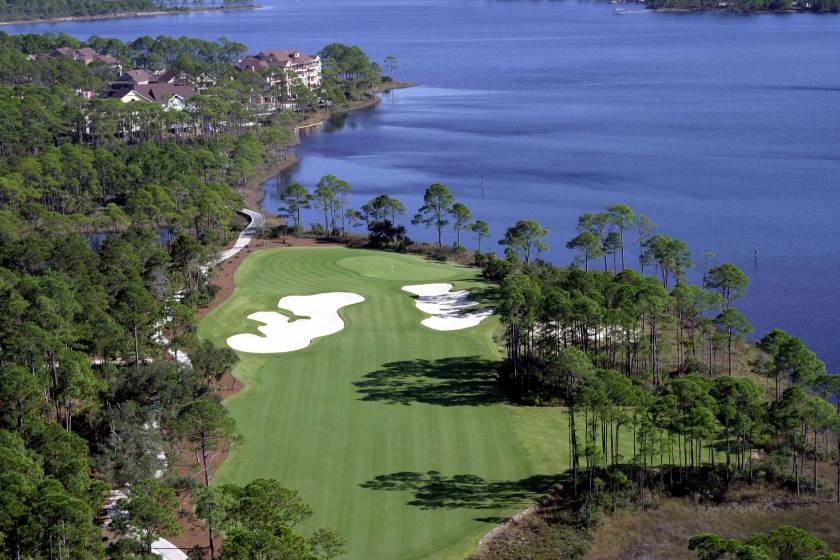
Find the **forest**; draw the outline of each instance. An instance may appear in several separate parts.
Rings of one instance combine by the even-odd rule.
[[[754,486],[755,491],[773,493],[777,488],[791,495],[840,502],[840,376],[828,374],[823,362],[799,339],[777,328],[763,334],[755,344],[744,340],[753,328],[736,306],[749,287],[749,277],[733,263],[715,264],[704,254],[702,281],[693,285],[687,277],[694,260],[686,243],[659,232],[651,219],[620,203],[580,217],[576,234],[566,245],[578,254],[571,268],[559,268],[532,257],[545,247],[546,231],[535,222],[523,221],[508,230],[500,242],[508,247],[507,259],[500,260],[490,255],[476,255],[486,277],[501,283],[496,303],[505,331],[506,358],[497,371],[501,389],[514,401],[543,406],[562,406],[568,429],[570,474],[554,496],[574,524],[594,528],[603,513],[623,508],[644,510],[668,497],[690,496],[710,504],[722,502],[731,490]],[[835,558],[824,542],[794,527],[781,527],[769,536],[755,534],[743,542],[710,534],[697,535],[688,545],[701,558]]]
[[[182,0],[0,0],[0,21],[19,21],[75,17],[103,16],[157,11],[184,10],[206,7],[234,7],[249,6],[253,4],[253,0],[213,0],[209,2]]]
[[[755,450],[760,448],[765,466],[785,478],[798,495],[807,487],[815,497],[821,493],[816,463],[834,459],[840,473],[840,407],[833,406],[840,394],[840,377],[827,374],[824,363],[799,339],[777,328],[763,335],[754,349],[740,344],[753,327],[735,305],[748,289],[749,279],[735,264],[705,265],[701,285],[689,284],[685,272],[694,264],[686,243],[657,232],[652,220],[619,203],[600,213],[581,215],[577,234],[566,246],[579,252],[573,268],[557,268],[541,261],[529,262],[529,252],[540,248],[547,232],[534,223],[522,222],[507,231],[508,260],[484,259],[485,274],[500,282],[499,311],[504,325],[507,357],[499,371],[500,384],[514,400],[537,403],[562,403],[567,409],[573,477],[576,481],[582,461],[589,472],[590,491],[595,469],[609,470],[628,460],[643,473],[648,466],[656,465],[660,479],[676,466],[685,477],[724,460],[725,476],[755,477]],[[625,243],[634,231],[640,272],[625,266]],[[620,459],[618,443],[624,425],[631,427],[633,455]],[[590,270],[588,262],[603,262],[603,270]],[[840,482],[833,492],[840,501]],[[806,458],[813,467],[808,473]]]
[[[93,37],[87,45],[127,60],[176,69],[191,76],[208,71],[231,78],[210,89],[184,117],[201,120],[200,133],[186,134],[172,125],[172,114],[157,106],[84,99],[77,92],[82,87],[100,91],[116,71],[106,66],[61,58],[33,59],[26,57],[60,46],[80,47],[80,43],[63,35],[0,35],[0,308],[0,539],[0,558],[67,559],[148,557],[155,536],[180,532],[176,516],[183,499],[191,500],[190,513],[207,531],[206,545],[199,548],[217,558],[247,558],[259,547],[303,558],[332,558],[342,549],[342,537],[326,527],[305,538],[293,528],[312,514],[297,494],[270,480],[258,480],[245,487],[210,487],[212,462],[221,449],[238,441],[237,429],[220,400],[237,355],[194,337],[196,310],[215,295],[203,267],[240,229],[241,188],[282,157],[293,140],[292,126],[307,111],[266,114],[255,127],[251,99],[264,80],[235,72],[231,65],[246,48],[236,43],[146,37],[129,44]],[[347,100],[365,86],[358,78],[359,53],[353,49],[350,63],[342,55],[324,56],[348,78],[329,77],[326,84]],[[263,507],[267,515],[243,522],[243,512]],[[171,359],[176,351],[188,353],[191,365]],[[103,512],[109,496],[118,501],[116,511]]]

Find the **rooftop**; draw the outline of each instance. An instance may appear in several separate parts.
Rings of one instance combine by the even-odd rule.
[[[134,92],[151,102],[163,104],[170,100],[172,97],[177,96],[184,100],[188,100],[196,95],[192,88],[188,86],[175,85],[166,83],[153,83],[149,84],[139,84],[129,85],[115,90],[110,93],[109,97],[117,99],[121,99],[130,93]]]

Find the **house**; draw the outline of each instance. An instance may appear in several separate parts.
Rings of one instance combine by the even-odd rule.
[[[67,58],[82,62],[86,65],[96,62],[100,62],[113,67],[121,68],[121,63],[114,57],[110,55],[102,55],[98,53],[93,49],[88,47],[84,47],[80,49],[75,49],[68,47],[59,47],[50,52],[45,55],[40,55],[36,58]]]
[[[168,69],[156,74],[143,69],[134,69],[122,74],[117,81],[109,83],[108,98],[119,99],[125,102],[134,101],[154,102],[163,105],[166,109],[183,110],[186,106],[186,102],[200,92],[216,83],[215,78],[207,74],[202,74],[197,77],[191,77],[182,72],[178,73]]]
[[[319,55],[308,55],[296,50],[267,50],[244,58],[236,67],[241,71],[253,71],[258,72],[270,69],[281,69],[285,71],[286,80],[290,83],[295,79],[310,89],[320,86],[322,79],[322,63]],[[291,92],[291,83],[288,88]],[[274,83],[273,78],[269,78]]]
[[[69,47],[61,47],[53,49],[48,56],[51,58],[67,58],[76,59],[76,51]]]
[[[175,84],[179,83],[178,76],[175,72],[168,70],[164,70],[164,71],[152,77],[152,82],[157,83]]]
[[[211,87],[215,86],[217,82],[217,78],[213,75],[208,73],[203,73],[196,75],[186,75],[185,73],[181,73],[178,78],[178,83],[185,84],[189,84],[198,92],[202,92]]]
[[[156,83],[156,77],[144,69],[133,69],[122,74],[115,83],[115,85],[145,85],[155,81]]]
[[[85,47],[76,50],[74,54],[74,59],[83,61],[87,64],[93,62],[96,58],[100,56],[96,51],[89,47]]]
[[[112,89],[108,96],[112,99],[118,99],[124,103],[135,102],[154,103],[160,105],[166,110],[182,111],[187,108],[189,100],[195,96],[194,90],[189,86],[176,85],[165,83],[148,83],[144,84],[130,84]]]
[[[107,65],[118,69],[120,72],[122,68],[122,63],[118,59],[111,55],[98,55],[96,61],[101,62]]]

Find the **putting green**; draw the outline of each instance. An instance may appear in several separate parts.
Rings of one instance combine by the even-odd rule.
[[[459,288],[480,287],[472,269],[430,263],[416,257],[340,248],[291,248],[264,250],[249,256],[238,269],[234,294],[200,323],[199,334],[223,345],[227,337],[254,327],[247,314],[275,308],[280,297],[346,290],[365,296],[365,302],[341,309],[345,330],[313,341],[311,346],[300,351],[271,355],[242,354],[236,373],[247,389],[225,401],[245,439],[221,466],[214,481],[244,483],[259,477],[272,477],[299,491],[316,513],[304,530],[320,526],[334,526],[348,539],[349,559],[463,558],[500,519],[526,506],[554,480],[546,474],[562,471],[566,455],[565,417],[558,410],[517,409],[504,404],[495,387],[493,361],[498,357],[493,337],[500,325],[494,317],[463,331],[440,332],[420,326],[424,316],[401,286],[447,279]]]
[[[341,259],[336,263],[341,267],[353,271],[364,277],[385,280],[396,280],[407,281],[419,278],[428,281],[450,279],[458,275],[458,271],[448,266],[435,263],[420,261],[413,257],[401,255],[377,255],[354,256]]]

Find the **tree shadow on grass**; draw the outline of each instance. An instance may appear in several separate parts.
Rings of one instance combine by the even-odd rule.
[[[486,285],[479,287],[466,287],[469,291],[471,300],[479,303],[481,307],[489,306],[497,309],[501,303],[502,297],[501,289],[495,286]]]
[[[424,473],[406,471],[378,476],[359,485],[365,489],[389,491],[407,491],[413,493],[413,498],[406,503],[424,510],[433,509],[467,509],[488,510],[515,507],[544,495],[553,487],[566,479],[566,475],[535,475],[515,481],[489,481],[477,476],[468,474],[445,476],[435,470]],[[493,521],[498,517],[483,517],[478,520]]]
[[[443,406],[475,406],[495,404],[504,401],[503,396],[497,387],[496,374],[496,362],[474,356],[432,360],[418,359],[384,364],[381,369],[366,374],[363,379],[354,383],[363,401],[381,401],[390,404],[403,404],[422,403]]]

